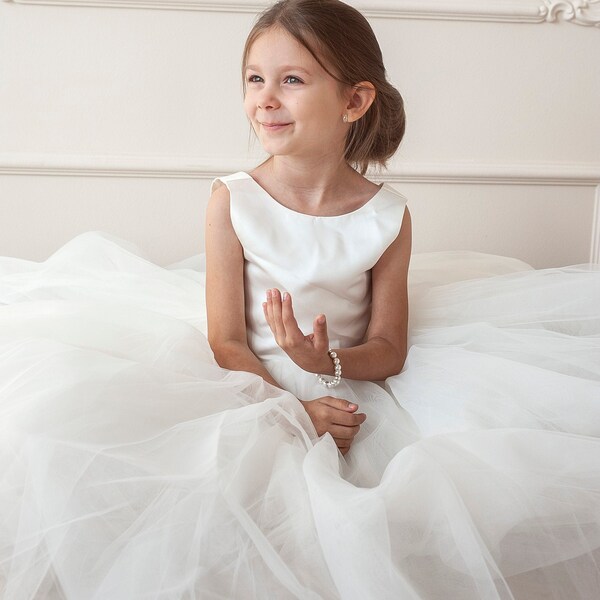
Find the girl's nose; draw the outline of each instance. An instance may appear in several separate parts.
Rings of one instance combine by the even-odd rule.
[[[280,103],[274,89],[271,85],[265,85],[259,94],[257,100],[257,104],[258,108],[265,110],[278,108]]]

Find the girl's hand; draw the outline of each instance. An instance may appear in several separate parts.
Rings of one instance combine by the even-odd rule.
[[[362,413],[354,413],[359,407],[345,400],[329,396],[325,396],[309,401],[301,401],[312,421],[319,436],[327,432],[331,434],[340,452],[344,455],[348,452],[355,436],[366,419],[366,415]]]
[[[277,343],[299,367],[309,372],[327,374],[331,373],[334,365],[328,355],[329,343],[325,315],[319,315],[315,318],[313,326],[313,333],[305,336],[300,329],[294,315],[291,297],[287,292],[283,297],[278,289],[271,289],[266,292],[267,301],[263,303],[264,314]]]

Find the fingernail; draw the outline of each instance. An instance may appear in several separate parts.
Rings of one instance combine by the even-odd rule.
[[[267,289],[266,291],[266,295],[268,299],[271,295],[271,289]]]
[[[283,300],[286,301],[288,299],[289,295],[287,292],[284,292],[283,295]]]
[[[317,322],[322,325],[323,324],[325,323],[325,317],[326,316],[322,315],[318,317]]]
[[[354,404],[349,404],[348,407],[349,409],[353,409],[358,408],[358,406]]]

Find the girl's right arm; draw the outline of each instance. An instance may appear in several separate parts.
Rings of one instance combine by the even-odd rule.
[[[231,223],[230,212],[230,196],[227,186],[223,185],[212,193],[207,207],[205,233],[206,251],[206,299],[208,330],[208,340],[218,364],[226,369],[255,373],[271,384],[281,387],[275,380],[247,344],[244,298],[244,263],[243,250]]]

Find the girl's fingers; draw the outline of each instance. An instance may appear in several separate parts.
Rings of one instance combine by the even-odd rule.
[[[357,425],[361,425],[366,419],[366,413],[350,413],[343,411],[338,411],[332,414],[332,419],[331,421],[333,425],[339,425],[347,427],[352,427]]]
[[[286,292],[283,296],[282,303],[282,321],[287,338],[295,338],[299,340],[305,338],[299,327],[294,315],[292,301],[290,294]]]
[[[267,310],[271,321],[270,326],[278,344],[281,345],[285,336],[285,332],[281,318],[281,303],[279,290],[275,289],[267,290]]]
[[[274,325],[272,317],[272,311],[270,310],[268,301],[262,304],[265,317],[266,320],[271,330],[274,337],[276,336],[275,328]]]
[[[281,314],[281,295],[279,289],[271,289],[271,298],[273,314],[273,318],[276,325],[282,327]]]
[[[325,315],[321,314],[316,317],[313,324],[313,342],[315,349],[321,351],[321,350],[326,351],[329,347],[329,341],[328,337],[326,319]]]
[[[336,445],[340,450],[341,451],[345,450],[346,451],[350,448],[351,444],[351,440],[340,439],[334,437],[334,442],[335,440]]]
[[[345,440],[349,442],[354,438],[360,429],[360,425],[352,426],[331,425],[328,430],[335,439]]]
[[[298,325],[293,312],[293,308],[290,295],[286,293],[282,296],[278,289],[272,289],[267,291],[267,312],[269,316],[271,328],[280,347],[288,349],[296,346],[304,340],[304,336]]]

